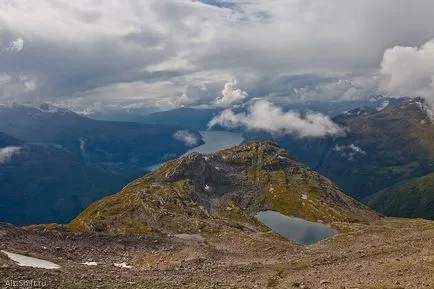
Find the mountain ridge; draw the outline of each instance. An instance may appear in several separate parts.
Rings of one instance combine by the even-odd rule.
[[[283,214],[301,217],[309,220],[329,223],[337,221],[366,221],[378,218],[376,213],[342,193],[332,182],[294,160],[283,148],[269,142],[252,142],[211,154],[205,155],[194,153],[162,165],[159,169],[129,184],[119,193],[94,203],[71,222],[69,227],[79,230],[92,230],[116,233],[143,233],[162,230],[171,233],[214,231],[214,225],[209,222],[210,218],[217,223],[231,221],[240,222],[243,227],[253,225],[252,215],[262,210],[274,210]]]
[[[381,110],[359,108],[337,116],[332,120],[346,130],[346,136],[334,136],[317,139],[310,138],[302,139],[291,136],[274,136],[259,132],[251,132],[246,135],[247,140],[258,140],[271,139],[292,152],[299,160],[335,182],[347,193],[357,199],[362,200],[379,191],[404,180],[425,175],[434,171],[434,137],[431,116],[425,102],[420,98],[404,100],[396,105],[387,107]]]
[[[13,280],[25,277],[37,280],[47,280],[52,288],[141,288],[145,289],[186,288],[343,288],[429,288],[433,282],[433,250],[434,222],[420,219],[406,219],[384,218],[353,199],[346,196],[330,181],[299,163],[285,150],[268,142],[253,142],[208,155],[193,153],[165,164],[158,170],[130,183],[119,193],[96,202],[68,225],[49,224],[29,226],[22,228],[0,223],[0,250],[35,257],[53,262],[61,267],[58,271],[19,266],[0,251],[0,271],[5,278]],[[319,222],[318,218],[338,231],[337,235],[308,246],[295,243],[280,236],[258,222],[252,215],[262,209],[272,209],[288,215],[296,215]]]
[[[44,105],[40,107],[14,104],[10,106],[0,106],[0,156],[0,219],[19,225],[52,222],[68,222],[80,211],[94,201],[119,190],[125,182],[133,180],[148,171],[147,167],[182,154],[192,147],[191,139],[196,139],[196,146],[203,143],[199,132],[185,129],[179,126],[151,125],[128,122],[111,122],[92,120],[65,109]],[[175,135],[179,130],[190,138],[188,144]]]

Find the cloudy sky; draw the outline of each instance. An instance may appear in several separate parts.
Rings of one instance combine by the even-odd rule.
[[[166,109],[183,105],[192,106],[197,105],[227,107],[254,99],[268,100],[277,105],[290,101],[304,99],[353,99],[375,94],[417,96],[434,100],[434,2],[430,0],[230,0],[114,0],[110,1],[96,0],[0,0],[0,103],[21,102],[49,102],[83,112],[97,111],[118,108],[155,107]]]

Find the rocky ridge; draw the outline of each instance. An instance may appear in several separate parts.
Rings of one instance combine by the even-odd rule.
[[[355,222],[366,222],[378,218],[377,214],[368,208],[342,193],[331,181],[304,166],[289,155],[287,151],[270,142],[253,142],[208,155],[193,153],[165,164],[160,169],[129,184],[119,193],[101,200],[92,205],[71,222],[70,228],[74,230],[87,230],[114,233],[135,233],[160,232],[172,234],[183,233],[211,233],[225,224],[251,227],[257,224],[253,217],[256,212],[267,210],[273,210],[289,216],[295,216],[309,220],[329,223],[338,221]]]

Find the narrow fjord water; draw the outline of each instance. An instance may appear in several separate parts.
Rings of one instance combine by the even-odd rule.
[[[184,155],[194,152],[203,153],[207,154],[208,153],[212,153],[241,144],[245,140],[241,133],[237,133],[224,131],[200,131],[202,138],[205,143],[199,146],[193,148],[187,151]],[[148,170],[153,171],[160,167],[163,163],[158,163],[147,168]]]
[[[308,221],[298,218],[286,216],[274,211],[264,211],[256,214],[255,217],[263,224],[275,232],[288,239],[296,242],[300,244],[310,245],[324,239],[330,238],[337,234],[337,231],[323,224]]]

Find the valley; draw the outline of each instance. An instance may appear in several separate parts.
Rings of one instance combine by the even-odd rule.
[[[239,288],[430,288],[434,281],[434,222],[418,219],[384,218],[341,192],[333,183],[296,161],[282,148],[267,142],[252,142],[207,155],[193,153],[165,164],[155,171],[130,183],[119,193],[96,202],[80,214],[68,225],[35,225],[19,228],[6,224],[0,224],[0,250],[37,258],[59,265],[59,269],[48,269],[19,266],[0,252],[0,271],[5,280],[31,279],[46,282],[52,288]],[[311,245],[302,245],[284,238],[258,222],[254,214],[265,210],[273,210],[288,216],[299,216],[315,223],[329,226],[338,233]]]
[[[426,0],[289,0],[129,0],[125,1],[79,0],[0,0],[0,289],[402,289],[434,289],[434,1]]]
[[[146,173],[148,165],[168,160],[183,154],[193,146],[203,144],[199,132],[186,130],[179,126],[151,125],[128,122],[113,122],[93,120],[67,110],[45,105],[38,106],[22,105],[0,106],[0,149],[4,153],[0,153],[0,220],[18,225],[24,225],[38,223],[67,223],[78,213],[93,202],[103,197],[114,193],[120,189],[128,182]],[[175,139],[174,135],[180,131],[182,136],[190,137],[193,143],[185,143],[182,138]]]
[[[422,195],[414,196],[410,190],[396,192],[397,184],[432,173],[434,169],[432,121],[427,110],[426,104],[423,99],[418,98],[405,101],[378,111],[369,107],[355,109],[334,117],[333,121],[340,125],[346,131],[345,135],[321,138],[300,138],[289,135],[271,135],[263,132],[251,131],[245,134],[246,140],[272,140],[288,150],[300,161],[332,180],[349,195],[359,200],[364,200],[387,215],[402,217],[413,217],[432,218],[433,204],[431,200],[434,192],[427,187]],[[374,197],[380,202],[375,205]],[[383,206],[389,206],[382,211]]]

